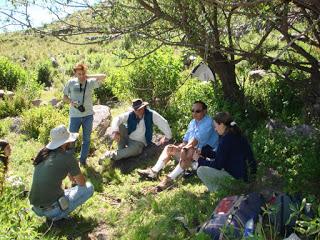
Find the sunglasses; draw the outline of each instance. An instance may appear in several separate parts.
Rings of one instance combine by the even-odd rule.
[[[196,109],[198,110],[192,109],[191,112],[194,113],[199,113],[203,111],[202,109]]]

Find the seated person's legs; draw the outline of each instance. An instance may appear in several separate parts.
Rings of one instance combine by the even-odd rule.
[[[197,174],[198,176],[204,184],[205,185],[206,185],[209,191],[212,192],[216,191],[219,187],[220,184],[223,179],[228,178],[232,178],[232,176],[227,172],[223,170],[218,170],[218,169],[206,166],[200,166],[197,170]]]
[[[159,190],[163,190],[167,188],[171,185],[172,185],[174,179],[176,179],[179,175],[183,173],[184,170],[191,166],[192,158],[193,154],[195,150],[194,148],[191,148],[187,150],[186,149],[182,149],[180,152],[180,159],[179,163],[172,172],[167,175],[159,184],[158,186],[157,186]]]
[[[138,172],[141,176],[153,179],[157,178],[157,176],[160,170],[167,164],[171,157],[171,156],[178,155],[180,154],[178,146],[171,144],[165,147],[158,159],[155,165],[151,168],[150,168],[143,170],[138,170]]]
[[[118,149],[112,158],[114,160],[119,160],[124,158],[133,157],[131,156],[136,156],[142,153],[144,146],[144,145],[142,142],[136,141],[129,139],[128,141],[128,145],[126,148]]]
[[[126,128],[124,124],[122,124],[119,126],[120,138],[118,142],[118,149],[122,149],[126,147],[128,144],[129,137],[128,134],[128,129]]]

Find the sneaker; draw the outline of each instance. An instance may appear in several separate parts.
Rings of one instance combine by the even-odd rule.
[[[138,174],[142,177],[149,178],[147,179],[152,179],[152,180],[157,178],[158,174],[158,173],[153,171],[151,168],[148,168],[144,170],[140,169],[137,170]]]
[[[165,178],[159,183],[157,187],[156,187],[158,192],[160,192],[166,189],[167,189],[173,185],[173,181],[169,176],[165,176]]]
[[[188,178],[193,177],[191,176],[195,175],[196,171],[192,170],[185,170],[183,174],[183,178],[187,179]]]

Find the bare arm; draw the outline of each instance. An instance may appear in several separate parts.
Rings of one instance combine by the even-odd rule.
[[[80,186],[85,186],[86,182],[86,180],[83,174],[81,173],[77,175],[72,177],[74,179],[76,184]]]
[[[91,74],[86,76],[89,78],[94,78],[98,81],[102,81],[101,82],[105,80],[106,76],[106,74]]]

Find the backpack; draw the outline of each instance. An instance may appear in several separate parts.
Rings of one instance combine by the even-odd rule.
[[[264,198],[258,193],[253,192],[247,195],[235,196],[230,196],[222,199],[218,204],[213,213],[208,221],[203,224],[200,230],[207,234],[209,234],[213,240],[222,240],[226,234],[231,239],[241,239],[243,234],[243,230],[247,222],[252,221],[257,222],[259,214],[261,213],[261,208],[264,203]]]

